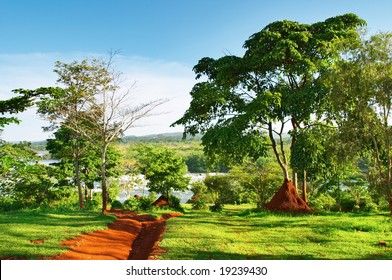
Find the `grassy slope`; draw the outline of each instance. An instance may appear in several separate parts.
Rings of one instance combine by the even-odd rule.
[[[10,213],[0,213],[0,259],[10,258],[23,259],[42,259],[59,254],[67,250],[66,248],[60,246],[61,241],[78,235],[84,233],[107,228],[107,224],[115,220],[113,215],[103,216],[95,212],[90,212],[86,211],[80,212],[54,213],[43,213],[32,211],[19,211]]]
[[[390,216],[386,213],[382,215],[331,214],[304,216],[294,216],[263,213],[244,215],[243,209],[235,206],[227,206],[228,210],[222,214],[211,213],[207,211],[190,211],[185,215],[168,221],[167,231],[159,246],[168,251],[160,257],[164,259],[194,259],[198,260],[215,259],[320,259],[392,259],[392,221]],[[384,240],[388,243],[388,247],[378,246],[379,240]]]

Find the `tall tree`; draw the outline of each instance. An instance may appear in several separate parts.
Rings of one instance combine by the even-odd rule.
[[[88,101],[93,99],[96,92],[99,88],[99,85],[105,82],[103,78],[99,75],[100,70],[95,59],[91,64],[87,59],[80,62],[74,61],[68,64],[56,61],[54,72],[58,74],[57,82],[65,86],[65,88],[40,88],[34,91],[37,92],[45,93],[38,104],[38,110],[39,114],[51,122],[51,126],[47,127],[46,130],[55,130],[61,127],[68,128],[70,141],[71,154],[73,158],[74,171],[75,175],[74,177],[78,190],[80,208],[84,208],[83,190],[80,178],[80,166],[79,168],[81,148],[80,139],[82,135],[81,130],[84,120],[89,109]]]
[[[106,175],[106,156],[109,145],[118,139],[126,131],[136,125],[139,120],[151,116],[155,108],[167,101],[162,99],[151,101],[137,105],[133,105],[130,99],[132,95],[132,88],[123,89],[120,84],[122,82],[120,73],[115,70],[113,66],[113,60],[116,53],[113,51],[107,61],[100,59],[85,60],[80,63],[76,61],[70,64],[58,62],[55,70],[60,76],[59,81],[65,85],[65,89],[58,88],[40,89],[51,93],[40,109],[44,113],[50,113],[52,122],[59,123],[75,132],[76,135],[85,137],[100,150],[101,158],[101,165],[102,207],[102,213],[106,213],[108,199]],[[45,105],[46,101],[50,106]]]
[[[364,40],[361,46],[355,50],[347,53],[342,59],[336,68],[331,72],[330,79],[331,90],[330,95],[333,117],[340,131],[343,140],[347,147],[346,152],[353,154],[359,154],[370,153],[372,161],[370,172],[371,184],[386,197],[392,215],[392,156],[391,152],[392,132],[391,116],[392,112],[392,33],[381,33],[373,36],[368,40]]]
[[[216,155],[238,159],[248,156],[257,157],[264,154],[266,146],[270,145],[282,170],[284,178],[289,178],[289,160],[283,144],[283,136],[288,123],[294,132],[307,126],[313,117],[317,118],[322,114],[326,96],[319,79],[338,59],[342,48],[358,40],[357,28],[366,23],[353,13],[327,19],[311,25],[285,20],[271,23],[259,32],[252,35],[244,44],[246,51],[243,57],[229,55],[218,59],[204,58],[193,68],[197,79],[203,78],[207,81],[196,83],[191,92],[192,100],[190,106],[181,119],[177,120],[173,125],[185,125],[184,135],[203,133],[202,142],[208,155],[212,157]],[[292,145],[295,141],[295,134],[291,134]],[[269,144],[265,139],[269,137]]]

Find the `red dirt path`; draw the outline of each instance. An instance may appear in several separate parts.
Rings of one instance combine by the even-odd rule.
[[[64,241],[62,245],[70,248],[70,250],[51,259],[60,260],[138,260],[154,259],[155,255],[163,252],[157,246],[162,237],[167,219],[179,215],[175,213],[163,215],[160,219],[156,220],[152,217],[147,215],[139,215],[135,213],[127,211],[108,211],[115,214],[117,218],[115,222],[111,223],[106,230],[101,230],[90,233],[84,234],[75,238]]]

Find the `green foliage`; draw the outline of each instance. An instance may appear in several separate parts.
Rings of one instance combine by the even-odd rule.
[[[152,209],[153,207],[153,205],[152,205],[155,200],[154,198],[147,196],[142,196],[138,198],[139,205],[138,203],[138,209],[145,211],[148,211]]]
[[[325,194],[323,193],[316,198],[309,201],[309,205],[315,212],[319,213],[325,211],[337,210],[336,209],[337,205],[337,203],[336,199],[329,194],[327,193]]]
[[[392,214],[392,179],[391,175],[392,169],[391,139],[392,135],[390,113],[392,109],[391,95],[392,81],[392,66],[391,62],[392,52],[392,33],[380,33],[362,42],[355,50],[346,53],[327,80],[331,89],[329,93],[331,101],[331,114],[339,128],[342,142],[347,143],[346,153],[352,156],[370,156],[369,176],[370,186],[386,197]]]
[[[177,157],[174,151],[165,148],[157,149],[146,148],[141,150],[140,151],[139,157],[141,165],[141,171],[145,176],[146,180],[148,180],[147,186],[149,190],[169,197],[172,190],[183,191],[188,187],[189,182],[189,178],[185,176],[187,172],[187,167],[182,158]]]
[[[209,206],[209,210],[212,212],[218,212],[218,213],[222,212],[224,206],[223,204],[219,202],[215,202],[213,205]]]
[[[0,100],[0,115],[9,114],[14,114],[19,113],[24,111],[33,105],[34,98],[40,95],[30,91],[26,91],[21,89],[17,89],[12,92],[20,95],[11,98],[7,100]],[[3,127],[8,124],[13,123],[19,124],[20,120],[15,117],[5,117],[1,116],[0,119],[0,127]]]
[[[49,207],[62,207],[73,206],[74,202],[74,191],[69,185],[60,183],[58,169],[37,163],[39,158],[36,154],[30,147],[29,143],[20,143],[18,144],[0,144],[0,196],[4,210],[12,210],[17,208],[36,207],[48,206]]]
[[[312,125],[306,128],[296,132],[292,132],[292,136],[295,137],[295,142],[291,145],[290,164],[291,166],[298,174],[302,179],[304,171],[306,171],[308,181],[309,180],[316,180],[319,178],[327,179],[336,176],[340,175],[340,171],[345,163],[343,158],[338,156],[336,149],[338,142],[336,128],[335,128],[324,123],[312,123]]]
[[[184,210],[181,205],[180,200],[179,198],[173,195],[169,197],[169,204],[170,208],[183,213],[184,211]]]
[[[272,147],[285,177],[288,177],[288,162],[282,145],[278,152],[274,134],[282,138],[282,132],[285,124],[290,120],[294,131],[300,129],[310,121],[312,117],[319,117],[324,111],[327,101],[325,91],[319,77],[332,68],[342,49],[352,45],[358,40],[357,28],[366,23],[354,14],[345,14],[311,25],[285,20],[271,23],[259,32],[254,34],[244,43],[245,53],[243,57],[228,55],[218,59],[204,57],[193,67],[197,79],[204,77],[206,81],[196,83],[190,93],[192,99],[189,107],[182,117],[172,125],[184,125],[184,136],[201,133],[204,150],[210,161],[224,160],[228,162],[239,162],[248,157],[255,159],[265,155],[268,147]],[[280,132],[273,128],[272,124],[278,122],[281,126]],[[263,129],[268,131],[269,141]]]
[[[208,193],[212,196],[214,204],[218,205],[221,204],[234,204],[241,203],[241,194],[242,190],[239,184],[229,176],[225,175],[209,175],[205,178],[204,182],[207,187]]]
[[[192,198],[188,201],[192,204],[192,209],[197,210],[207,209],[207,200],[208,190],[203,180],[198,180],[193,182],[192,181],[190,189],[193,193],[193,194]]]
[[[241,202],[250,203],[256,202],[259,208],[263,208],[265,203],[271,198],[281,184],[281,170],[278,165],[269,158],[260,158],[256,161],[248,159],[241,165],[232,167],[230,171],[230,175],[232,179],[238,181],[243,188],[241,194],[242,197]],[[248,199],[246,199],[245,194]]]
[[[188,167],[188,171],[192,173],[204,173],[208,172],[208,165],[205,156],[202,154],[193,154],[186,156],[184,159],[187,166]]]
[[[123,202],[123,209],[133,211],[137,211],[139,207],[139,199],[134,197],[131,197]]]
[[[123,205],[120,201],[116,200],[115,200],[111,202],[111,209],[123,209]]]
[[[194,199],[190,200],[191,206],[192,204],[192,209],[195,210],[202,210],[207,209],[207,204],[205,200],[203,199],[205,198],[200,198],[198,199]]]

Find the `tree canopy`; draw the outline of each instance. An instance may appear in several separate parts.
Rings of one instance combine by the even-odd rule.
[[[186,190],[189,184],[190,178],[186,176],[187,171],[187,167],[183,159],[177,156],[174,151],[166,148],[156,149],[146,147],[140,151],[139,159],[141,166],[141,173],[145,175],[145,177],[148,181],[147,186],[150,190],[164,195],[168,198],[173,190],[176,191],[182,191]]]
[[[320,117],[324,113],[326,95],[320,78],[335,62],[344,48],[357,43],[359,37],[357,29],[366,23],[355,14],[346,14],[313,24],[303,24],[287,20],[273,22],[244,42],[245,54],[241,57],[229,55],[216,59],[204,57],[193,68],[197,78],[205,80],[196,84],[190,93],[192,98],[189,108],[173,125],[184,125],[184,136],[203,133],[202,141],[205,151],[210,158],[223,157],[232,160],[239,160],[249,156],[256,158],[265,154],[267,148],[271,145],[285,178],[289,177],[288,171],[289,161],[283,146],[283,134],[289,122],[293,131],[304,128],[315,118]],[[293,135],[292,143],[296,142]]]

